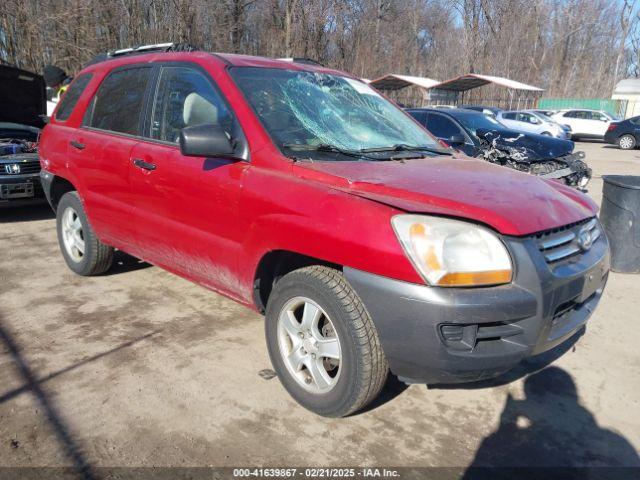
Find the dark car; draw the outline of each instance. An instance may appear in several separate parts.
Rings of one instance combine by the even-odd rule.
[[[488,161],[551,179],[562,179],[568,185],[580,188],[585,188],[591,177],[591,171],[584,162],[584,154],[580,152],[573,153],[574,142],[542,135],[517,131],[508,129],[493,117],[468,109],[408,109],[409,113],[439,139],[470,156],[482,158]]]
[[[15,205],[46,201],[39,178],[40,164],[37,152],[37,144],[41,129],[44,125],[43,116],[46,111],[46,95],[44,79],[39,75],[10,66],[0,65],[0,206]]]
[[[636,116],[619,122],[612,122],[609,126],[605,134],[604,139],[605,142],[618,145],[622,149],[628,150],[633,149],[640,143],[640,116]]]

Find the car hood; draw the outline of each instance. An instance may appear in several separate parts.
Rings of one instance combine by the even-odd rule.
[[[6,65],[0,65],[0,122],[4,122],[27,125],[40,128],[45,125],[40,115],[46,115],[46,92],[44,78],[37,74]]]
[[[495,139],[496,147],[510,151],[513,149],[519,153],[521,159],[531,162],[547,160],[563,156],[571,153],[574,148],[574,142],[543,135],[522,132],[506,129],[490,130],[491,139]]]
[[[298,162],[293,171],[300,177],[323,182],[337,189],[409,212],[442,215],[465,218],[486,224],[506,235],[523,236],[569,224],[594,216],[597,212],[597,205],[585,195],[558,182],[543,180],[534,176],[465,156],[457,155],[453,157],[441,157],[399,161],[355,162]]]

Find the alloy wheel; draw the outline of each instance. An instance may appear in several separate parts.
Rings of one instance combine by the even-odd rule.
[[[626,135],[621,138],[620,137],[619,144],[620,148],[625,149],[629,149],[633,148],[633,144],[634,144],[633,140],[630,136]]]
[[[82,261],[85,253],[85,244],[82,224],[76,211],[71,207],[67,207],[64,212],[62,218],[62,231],[63,241],[66,251],[73,261],[78,263]]]
[[[285,304],[279,313],[277,332],[279,350],[287,369],[292,376],[304,389],[313,393],[325,393],[331,390],[336,384],[340,375],[341,357],[341,350],[339,338],[331,320],[324,310],[314,301],[305,297],[294,297]]]

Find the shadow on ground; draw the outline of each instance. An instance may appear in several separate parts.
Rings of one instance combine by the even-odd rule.
[[[635,449],[625,437],[598,425],[592,413],[581,404],[576,385],[570,375],[559,367],[549,367],[527,377],[524,384],[525,398],[518,401],[508,394],[498,429],[482,441],[473,461],[463,477],[464,480],[477,479],[535,478],[592,479],[631,478],[640,466],[640,459]],[[525,467],[527,470],[512,470],[508,467]]]
[[[131,346],[154,335],[159,332],[153,332],[124,343],[112,349],[94,356],[86,358],[74,364],[40,378],[33,372],[21,349],[0,317],[0,349],[5,349],[12,360],[23,382],[22,386],[0,394],[0,404],[9,401],[22,394],[32,394],[40,405],[44,412],[48,421],[64,452],[72,464],[78,478],[89,480],[97,478],[94,469],[87,461],[80,446],[67,422],[52,400],[44,385],[47,381],[118,351]]]
[[[395,375],[389,374],[385,385],[379,395],[368,405],[365,408],[354,413],[353,416],[357,416],[376,409],[385,404],[391,401],[403,393],[408,387],[408,385],[400,381]]]
[[[8,206],[7,205],[0,207],[0,223],[7,223],[44,220],[49,219],[54,219],[55,215],[50,206],[45,202],[31,205],[18,207]]]
[[[138,270],[151,267],[152,265],[117,249],[114,253],[114,259],[111,268],[103,275],[112,275],[124,273]]]

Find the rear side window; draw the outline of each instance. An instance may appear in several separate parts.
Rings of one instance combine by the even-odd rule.
[[[94,98],[92,111],[85,123],[94,128],[132,135],[138,135],[140,130],[140,120],[143,109],[146,88],[150,78],[152,69],[148,67],[137,67],[113,72],[104,80]]]
[[[63,96],[55,116],[56,120],[64,121],[68,119],[85,89],[92,77],[92,74],[83,74],[76,78],[69,87],[65,94]]]
[[[505,119],[511,120],[515,120],[516,118],[516,113],[512,112],[506,112],[508,113],[503,113],[502,116]]]

